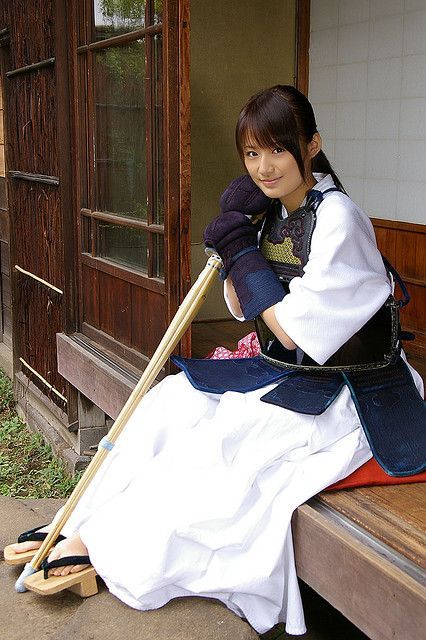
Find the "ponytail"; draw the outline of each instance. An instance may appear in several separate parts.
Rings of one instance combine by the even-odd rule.
[[[312,171],[319,173],[330,174],[337,188],[344,193],[347,193],[342,183],[332,167],[329,161],[324,152],[321,149],[318,154],[313,158],[312,163]]]

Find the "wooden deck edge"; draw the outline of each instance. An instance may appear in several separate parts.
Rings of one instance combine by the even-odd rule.
[[[293,519],[293,534],[298,576],[344,615],[373,640],[423,640],[424,636],[426,601],[426,587],[420,570],[412,563],[362,531],[339,513],[313,499],[296,510]]]
[[[90,351],[72,337],[58,332],[57,337],[57,354],[58,370],[61,375],[109,416],[115,419],[127,400],[137,382],[137,378],[133,379],[122,371],[118,370],[96,354],[94,350]]]

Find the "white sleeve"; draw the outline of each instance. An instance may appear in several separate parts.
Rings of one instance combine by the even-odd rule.
[[[290,284],[290,293],[275,308],[275,315],[281,327],[298,346],[319,364],[323,364],[334,353],[375,314],[391,293],[391,287],[379,252],[377,248],[371,223],[367,216],[344,194],[332,194],[319,206],[317,222],[312,238],[310,255],[302,277],[294,277]]]

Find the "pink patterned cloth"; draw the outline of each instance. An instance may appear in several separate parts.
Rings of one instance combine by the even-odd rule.
[[[247,335],[238,341],[237,350],[232,351],[222,346],[216,347],[206,358],[213,359],[223,360],[241,358],[247,358],[257,356],[260,354],[260,347],[256,332],[252,332]]]

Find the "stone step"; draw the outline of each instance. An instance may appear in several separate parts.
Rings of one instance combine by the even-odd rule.
[[[31,592],[19,593],[15,591],[14,584],[22,571],[22,566],[8,566],[1,562],[0,567],[0,589],[1,593],[0,626],[2,640],[28,640],[28,638],[37,638],[37,640],[51,640],[54,630],[58,628],[65,628],[75,612],[82,606],[83,602],[78,596],[68,592],[61,593],[48,599],[43,599]],[[28,500],[24,501],[0,496],[0,548],[2,552],[5,545],[15,541],[19,533],[49,521],[63,501],[41,500],[36,502]]]
[[[57,510],[64,504],[65,500],[53,499],[44,499],[36,500],[26,499],[24,500],[0,496],[0,545],[1,553],[6,545],[15,541],[20,533],[31,528],[50,522]]]

